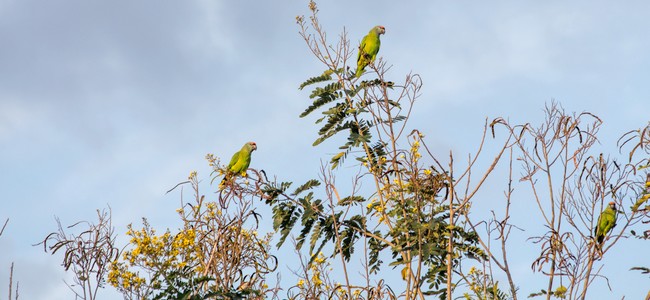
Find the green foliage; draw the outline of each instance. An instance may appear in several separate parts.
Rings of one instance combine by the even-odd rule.
[[[368,241],[369,251],[369,272],[372,274],[377,274],[380,270],[380,266],[384,263],[379,257],[380,252],[389,246],[381,239],[377,238],[381,236],[381,232],[378,230],[374,230],[372,234]]]
[[[369,115],[369,105],[376,104],[377,99],[369,98],[367,89],[372,88],[384,89],[393,87],[393,82],[385,82],[378,79],[370,81],[363,81],[358,84],[343,79],[343,77],[333,78],[325,71],[324,75],[310,78],[300,85],[300,89],[322,82],[324,86],[315,86],[309,97],[314,101],[299,117],[305,117],[317,110],[321,109],[324,116],[316,121],[316,124],[324,123],[318,131],[319,137],[314,141],[313,146],[318,145],[336,134],[347,132],[347,142],[338,148],[342,150],[331,158],[332,170],[345,160],[350,151],[363,145],[369,148],[368,152],[370,159],[375,159],[385,154],[385,143],[378,142],[372,146],[368,145],[372,139],[371,128],[378,122],[388,122],[383,120],[372,118],[364,119],[363,115]],[[400,107],[398,102],[384,98],[383,103],[387,108]],[[406,119],[405,116],[395,115],[390,122],[398,122]],[[364,95],[358,95],[362,90]],[[328,104],[332,104],[328,107],[324,107]],[[335,73],[341,75],[339,71]]]
[[[405,193],[405,200],[398,203],[392,210],[388,211],[388,215],[395,218],[395,225],[388,233],[394,245],[392,249],[392,256],[394,260],[390,265],[395,266],[407,263],[401,255],[404,251],[411,251],[411,255],[420,258],[426,268],[424,274],[420,279],[428,284],[428,290],[424,294],[431,295],[439,295],[445,292],[447,288],[445,284],[447,276],[447,255],[451,254],[453,267],[457,266],[463,257],[468,257],[486,260],[487,256],[478,245],[478,235],[472,231],[467,231],[460,226],[455,226],[448,223],[450,212],[449,206],[425,199],[437,199],[428,197],[433,195],[438,196],[442,189],[446,184],[438,182],[434,183],[437,187],[434,192],[431,185],[425,184],[433,178],[443,179],[444,177],[433,175],[424,176],[409,184],[409,193]],[[450,241],[453,245],[453,252],[449,253],[447,248]]]
[[[463,298],[467,300],[473,299],[482,300],[500,300],[513,299],[506,292],[502,291],[499,287],[499,282],[493,282],[491,276],[490,276],[482,271],[472,267],[467,275],[469,290],[475,294],[465,293]]]
[[[206,291],[202,291],[196,288],[205,282],[207,284],[214,279],[206,277],[200,277],[187,282],[176,278],[171,278],[166,288],[152,298],[154,300],[202,300],[206,299],[225,300],[234,300],[251,299],[262,296],[261,292],[249,288],[238,290],[233,289],[229,290]]]
[[[298,230],[295,247],[299,250],[309,243],[310,263],[327,244],[334,246],[334,255],[340,255],[345,261],[349,261],[362,239],[367,242],[368,267],[370,273],[375,274],[382,268],[381,252],[389,250],[392,256],[390,266],[421,264],[424,268],[415,282],[428,282],[428,294],[442,294],[446,288],[448,256],[452,256],[451,262],[454,268],[463,257],[486,259],[486,255],[478,245],[478,236],[475,232],[466,230],[461,223],[450,225],[450,206],[441,203],[448,195],[447,187],[454,182],[447,173],[424,172],[418,161],[420,156],[415,145],[411,150],[399,148],[397,132],[405,129],[396,127],[398,123],[406,120],[407,116],[401,114],[403,97],[411,91],[417,91],[418,83],[407,82],[396,91],[397,100],[390,99],[395,83],[384,80],[381,72],[378,79],[358,82],[354,77],[345,77],[340,68],[330,66],[322,75],[307,79],[299,88],[313,87],[309,96],[312,102],[299,117],[305,117],[319,110],[323,116],[315,121],[318,126],[318,137],[312,145],[316,146],[339,133],[348,136],[330,160],[331,169],[335,169],[346,161],[349,155],[354,155],[356,160],[362,164],[378,186],[375,196],[350,195],[339,198],[328,206],[312,192],[307,190],[315,186],[309,182],[290,196],[285,196],[290,183],[271,184],[267,189],[266,203],[273,207],[275,229],[280,232],[279,248],[294,229]],[[350,209],[364,202],[368,203],[366,213]],[[389,133],[379,136],[373,131]]]
[[[208,283],[215,280],[214,279],[206,276],[199,276],[193,279],[193,276],[197,276],[192,268],[188,267],[184,267],[164,275],[164,282],[161,287],[165,287],[152,297],[153,300],[169,300],[173,299],[192,300],[211,299],[209,298],[218,294],[219,293],[213,291],[207,292],[200,288],[203,283]]]
[[[359,215],[348,220],[341,220],[341,213],[330,215],[324,214],[325,209],[321,199],[314,199],[314,192],[308,192],[305,196],[300,196],[311,188],[319,185],[318,181],[310,180],[297,189],[292,195],[296,197],[279,199],[278,196],[284,195],[290,184],[282,183],[278,186],[272,184],[267,187],[267,203],[273,206],[274,229],[281,232],[277,247],[281,247],[299,220],[301,227],[300,232],[296,239],[296,248],[301,249],[309,236],[309,253],[313,253],[310,263],[328,242],[334,242],[335,238],[340,235],[345,237],[343,242],[342,251],[344,256],[348,261],[353,251],[353,243],[359,236],[359,232],[353,228],[364,228],[365,224]],[[337,230],[335,224],[342,224],[348,226]]]
[[[321,75],[310,78],[300,85],[299,88],[301,90],[305,87],[309,85],[322,82],[331,80],[332,78],[331,74],[335,73],[340,74],[344,71],[341,69],[339,69],[335,71],[330,69],[325,71]]]
[[[112,262],[107,282],[118,289],[128,299],[264,299],[270,291],[265,281],[266,275],[274,272],[277,267],[277,259],[269,253],[272,234],[259,235],[257,231],[259,214],[252,209],[252,203],[264,195],[255,183],[263,182],[258,171],[249,168],[249,178],[243,182],[233,181],[224,189],[218,188],[218,201],[208,201],[205,196],[199,193],[199,180],[196,172],[192,172],[188,178],[194,192],[194,198],[176,210],[183,226],[173,232],[169,229],[160,235],[144,218],[142,229],[135,229],[129,224],[127,234],[131,237],[120,258]],[[211,155],[207,157],[212,168],[216,170],[223,169]]]
[[[534,298],[534,297],[550,295],[554,298],[561,299],[566,299],[567,295],[567,289],[565,286],[561,285],[557,287],[555,291],[553,291],[549,292],[543,289],[536,293],[532,293],[527,297],[530,298]]]

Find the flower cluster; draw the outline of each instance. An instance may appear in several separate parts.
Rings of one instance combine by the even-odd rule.
[[[157,277],[188,267],[196,268],[200,272],[203,254],[197,242],[197,234],[195,229],[187,228],[173,235],[168,230],[161,235],[157,235],[155,230],[144,219],[144,227],[139,230],[134,230],[131,224],[128,228],[127,235],[131,237],[130,243],[132,248],[122,253],[121,260],[113,261],[107,280],[109,284],[126,294],[143,296],[147,294],[151,288],[156,288],[162,279]],[[147,274],[148,280],[140,274],[140,270]],[[149,282],[149,287],[145,284]]]
[[[298,293],[290,290],[289,295],[289,299],[360,299],[361,293],[366,289],[359,287],[349,287],[339,282],[334,282],[329,275],[333,268],[330,261],[329,262],[322,252],[319,252],[313,259],[312,263],[303,267],[304,273],[299,279],[293,289],[297,289]]]

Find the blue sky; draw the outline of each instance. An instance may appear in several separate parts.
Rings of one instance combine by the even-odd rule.
[[[308,14],[307,1],[66,1],[0,0],[0,182],[1,198],[0,220],[11,219],[0,241],[0,292],[5,292],[10,262],[15,262],[14,280],[19,280],[22,299],[71,299],[58,255],[53,257],[33,245],[55,229],[54,215],[67,224],[94,217],[96,209],[111,205],[117,233],[126,232],[126,225],[147,216],[155,226],[175,228],[178,196],[164,193],[195,169],[207,179],[206,152],[227,158],[249,139],[258,143],[251,166],[294,182],[318,176],[319,166],[337,149],[311,146],[317,131],[311,120],[297,117],[309,103],[308,92],[296,89],[303,80],[324,71],[299,38],[295,15]],[[411,121],[442,154],[452,150],[460,157],[473,150],[485,119],[502,116],[516,123],[541,120],[543,106],[554,98],[569,111],[589,111],[604,119],[600,147],[615,156],[615,142],[623,132],[645,126],[650,118],[650,2],[626,0],[625,5],[606,1],[496,1],[486,2],[458,1],[336,1],[319,2],[320,20],[333,40],[345,27],[354,45],[375,24],[386,26],[380,54],[392,67],[388,73],[398,81],[410,72],[421,74],[424,86]],[[638,299],[647,294],[648,279],[627,270],[634,265],[650,265],[647,256],[632,260],[621,248],[603,261],[614,292],[602,287],[599,299],[621,298]],[[540,274],[522,280],[522,296],[537,290]],[[537,246],[527,243],[521,257],[534,256]],[[636,253],[647,253],[649,243],[641,243]],[[120,299],[119,295],[106,291],[104,299]],[[531,263],[522,258],[522,276]]]

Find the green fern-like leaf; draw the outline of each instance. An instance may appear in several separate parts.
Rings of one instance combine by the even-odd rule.
[[[312,146],[316,146],[320,144],[332,136],[337,132],[333,131],[330,131],[332,132],[328,132],[325,134],[316,139],[312,144]]]
[[[331,169],[335,169],[338,165],[344,161],[348,153],[348,151],[343,151],[339,153],[332,157],[330,162],[331,164]]]
[[[322,227],[324,223],[324,219],[319,219],[313,227],[312,233],[310,239],[310,252],[313,252],[314,247],[317,242],[321,237],[323,234],[323,229]]]
[[[351,120],[343,123],[344,119],[342,118],[335,118],[333,117],[328,119],[328,123],[325,124],[319,131],[320,137],[314,141],[313,146],[316,146],[339,132],[352,128],[354,124]]]
[[[343,206],[356,205],[365,201],[366,200],[364,197],[360,196],[347,196],[339,201],[338,204]]]
[[[345,228],[341,234],[341,248],[340,252],[343,257],[346,261],[349,261],[354,251],[354,244],[358,237],[357,232],[351,228],[347,227],[349,228]]]
[[[322,82],[332,80],[332,70],[327,70],[322,74],[318,76],[312,77],[308,79],[299,86],[299,90],[301,90],[305,87],[313,84]]]
[[[297,241],[296,245],[296,249],[301,249],[305,240],[307,236],[310,232],[316,220],[317,219],[306,217],[306,214],[303,214],[303,224],[302,222],[303,227],[297,239],[295,240]]]
[[[379,271],[383,261],[379,259],[379,253],[388,246],[380,240],[374,237],[368,238],[369,252],[369,265],[370,269],[369,270],[371,274],[375,274]],[[377,230],[373,232],[373,236],[382,237],[381,231]]]
[[[296,196],[305,191],[311,189],[315,187],[320,186],[320,181],[319,181],[315,179],[311,179],[305,183],[297,188],[291,195],[294,196]]]
[[[337,95],[333,93],[327,93],[325,94],[321,94],[318,99],[317,99],[302,113],[300,115],[301,118],[306,116],[326,104],[336,100],[337,99]]]
[[[273,208],[274,230],[280,230],[280,239],[276,245],[278,248],[282,246],[288,236],[293,228],[300,214],[298,207],[292,203],[288,202],[284,203],[281,203]]]
[[[311,99],[318,97],[320,97],[323,95],[335,94],[338,97],[342,96],[340,94],[336,94],[336,90],[337,91],[342,88],[342,83],[340,82],[333,82],[321,88],[322,87],[316,87],[312,92],[309,97]]]

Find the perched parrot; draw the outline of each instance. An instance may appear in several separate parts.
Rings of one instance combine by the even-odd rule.
[[[227,172],[224,178],[221,183],[222,186],[229,178],[238,175],[245,176],[251,160],[251,153],[258,148],[257,147],[255,142],[246,142],[240,150],[233,155],[230,162],[227,167]]]
[[[598,245],[601,246],[606,236],[616,224],[616,206],[614,202],[609,202],[608,206],[605,209],[601,214],[598,220],[598,223],[595,229],[595,234]]]
[[[372,28],[369,32],[362,40],[359,46],[359,50],[358,54],[356,76],[357,78],[361,76],[363,72],[365,67],[372,62],[374,62],[380,48],[380,35],[385,33],[385,27],[380,25],[379,25]]]

